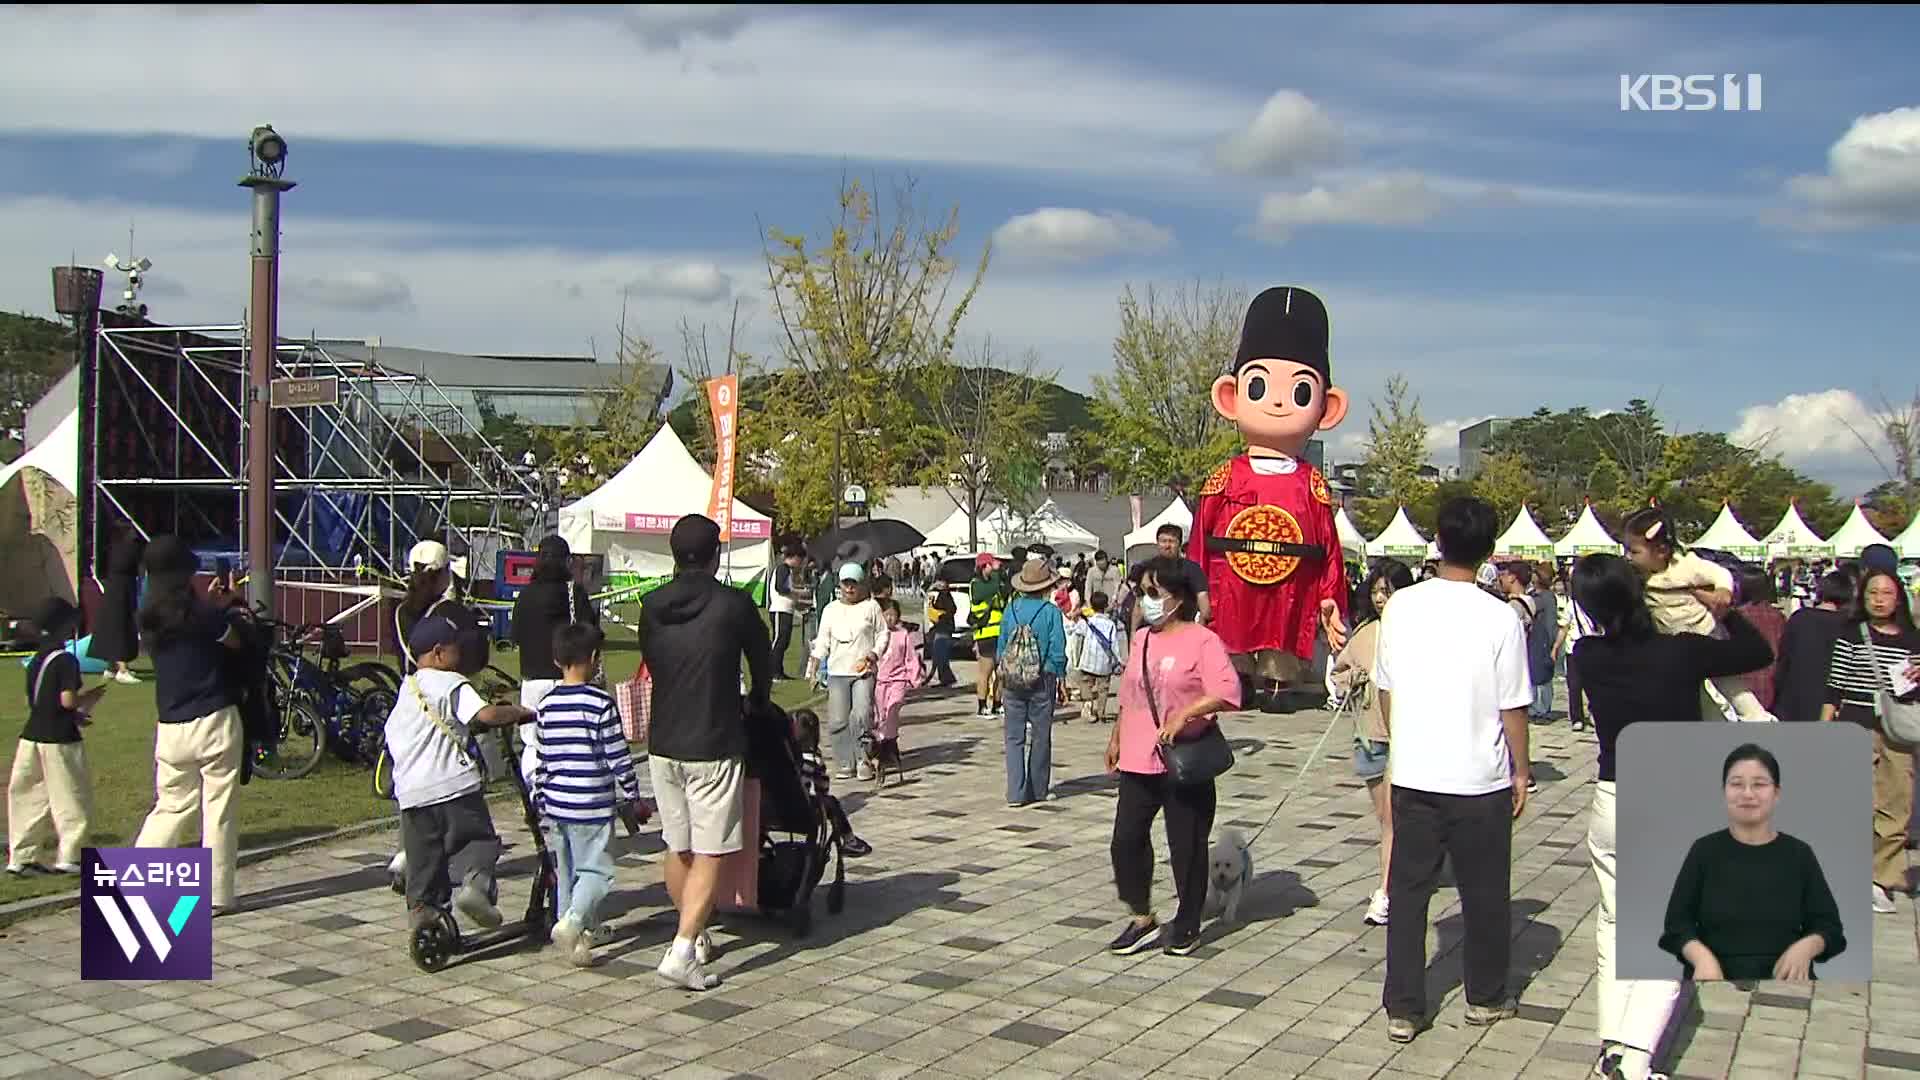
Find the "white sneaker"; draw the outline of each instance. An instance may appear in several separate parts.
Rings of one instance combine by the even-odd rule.
[[[1894,899],[1887,889],[1876,883],[1872,889],[1872,910],[1878,914],[1893,914],[1898,912]]]
[[[480,890],[468,884],[464,884],[455,891],[453,902],[456,909],[474,923],[485,929],[496,929],[503,924],[503,917],[496,905]]]
[[[1364,917],[1366,924],[1373,926],[1384,926],[1388,924],[1389,918],[1389,903],[1387,894],[1382,891],[1376,891],[1371,894],[1367,911]]]
[[[406,870],[406,858],[404,850],[396,853],[389,863],[387,869],[389,875],[398,875],[404,877]]]
[[[703,930],[695,940],[695,957],[698,963],[704,967],[712,963],[715,955],[715,948],[709,933]]]
[[[82,871],[80,864],[68,862],[56,862],[52,868],[55,873],[70,875],[79,875]]]
[[[139,685],[139,678],[129,671],[123,670],[115,673],[112,677],[113,681],[125,685]]]
[[[592,949],[591,934],[581,933],[570,948],[569,959],[572,965],[578,968],[590,968],[594,966],[595,960]]]
[[[585,936],[585,929],[581,921],[571,912],[555,922],[550,934],[550,941],[564,952],[572,953],[577,943]]]
[[[695,991],[706,991],[716,988],[720,983],[719,978],[708,973],[698,957],[697,950],[683,955],[670,946],[666,955],[657,969],[658,976],[671,985]]]
[[[874,774],[870,764],[863,760],[857,767],[856,773],[858,781],[870,781],[874,778]]]
[[[850,769],[845,770],[839,770],[834,773],[834,780],[853,780],[855,777],[855,772]]]

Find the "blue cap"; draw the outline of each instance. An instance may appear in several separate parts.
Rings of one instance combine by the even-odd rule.
[[[1898,553],[1888,544],[1874,544],[1866,547],[1861,551],[1860,560],[1863,566],[1869,569],[1889,573],[1898,574]]]
[[[409,634],[407,644],[410,655],[417,659],[439,646],[457,642],[460,629],[449,619],[443,616],[426,616],[418,621]]]

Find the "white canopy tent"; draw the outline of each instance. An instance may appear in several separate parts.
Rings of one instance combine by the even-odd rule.
[[[1364,558],[1366,549],[1366,539],[1351,519],[1343,506],[1337,513],[1335,519],[1336,530],[1344,553],[1353,556]]]
[[[1564,537],[1553,545],[1554,557],[1561,559],[1576,558],[1587,554],[1600,553],[1619,555],[1623,550],[1622,545],[1612,537],[1594,514],[1591,503],[1588,503],[1573,526]]]
[[[1856,559],[1866,547],[1877,544],[1888,544],[1888,540],[1868,521],[1860,504],[1856,502],[1851,514],[1828,542],[1833,548],[1835,557],[1841,559]]]
[[[7,556],[7,572],[0,575],[0,609],[19,615],[30,615],[51,595],[75,602],[78,596],[77,559],[77,506],[74,493],[78,486],[79,419],[77,410],[68,412],[19,459],[0,467],[0,548]]]
[[[1404,507],[1399,507],[1386,530],[1365,545],[1365,552],[1368,557],[1425,560],[1429,545],[1427,538],[1421,535],[1408,518]]]
[[[1053,547],[1057,553],[1093,552],[1101,546],[1097,536],[1067,516],[1055,501],[1051,497],[1031,514],[1020,520],[1019,528],[1026,543],[1041,543]]]
[[[1908,527],[1890,542],[1902,559],[1920,559],[1920,513],[1916,513],[1914,520]]]
[[[673,572],[667,537],[680,517],[707,512],[713,477],[692,457],[670,425],[663,425],[638,456],[598,489],[560,510],[559,532],[574,552],[606,555],[608,572],[660,576]],[[722,560],[721,575],[735,583],[749,581],[765,572],[771,558],[772,520],[737,499],[732,504],[732,540]]]
[[[1011,547],[1023,541],[1017,539],[1017,523],[1004,505],[994,507],[979,516],[976,532],[979,549],[1001,555],[1010,554]],[[922,549],[946,549],[952,551],[970,551],[969,517],[963,508],[956,508],[948,517],[926,534]]]
[[[1510,527],[1497,539],[1494,552],[1496,556],[1523,559],[1543,559],[1552,558],[1554,554],[1554,545],[1535,521],[1527,508],[1523,505]]]
[[[1833,546],[1818,536],[1804,521],[1799,514],[1796,505],[1790,504],[1780,522],[1764,539],[1771,559],[1827,559],[1833,557]]]
[[[1753,537],[1739,521],[1729,505],[1723,502],[1723,507],[1719,515],[1702,536],[1693,542],[1693,546],[1723,551],[1738,558],[1751,562],[1765,562],[1768,554],[1767,546]]]
[[[1191,532],[1193,520],[1192,512],[1181,499],[1175,498],[1154,518],[1126,535],[1123,542],[1126,550],[1130,552],[1136,548],[1153,546],[1156,542],[1157,531],[1164,525],[1170,524],[1180,527],[1185,535]]]

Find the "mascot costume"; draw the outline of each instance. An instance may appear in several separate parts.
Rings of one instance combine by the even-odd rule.
[[[1344,646],[1349,592],[1330,491],[1323,475],[1301,458],[1307,443],[1317,432],[1333,429],[1347,416],[1348,397],[1330,382],[1328,314],[1320,298],[1303,288],[1277,287],[1264,291],[1250,303],[1233,366],[1212,386],[1213,406],[1245,439],[1246,451],[1215,470],[1200,490],[1188,555],[1206,571],[1212,614],[1211,623],[1243,675],[1279,683],[1298,683],[1314,662],[1317,635],[1324,629],[1332,651]]]

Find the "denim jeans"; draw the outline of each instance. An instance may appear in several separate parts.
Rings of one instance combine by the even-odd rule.
[[[571,914],[589,931],[598,927],[598,908],[611,889],[614,863],[608,851],[614,828],[613,820],[590,824],[542,822],[555,863],[557,884],[556,915],[562,917]]]
[[[1057,677],[1050,673],[1042,675],[1039,685],[1028,691],[1003,690],[1007,775],[1007,800],[1009,804],[1024,804],[1046,799],[1050,791],[1051,741]]]
[[[932,635],[930,645],[932,672],[934,678],[943,686],[952,686],[958,681],[950,665],[953,649],[953,639],[951,634],[937,632]]]
[[[1549,681],[1534,686],[1534,701],[1530,711],[1534,717],[1544,719],[1550,716],[1554,700],[1554,684],[1550,678]]]
[[[862,736],[872,730],[875,678],[872,674],[862,676],[832,675],[827,676],[828,706],[828,729],[835,768],[841,771],[853,770],[860,759],[859,743]]]

